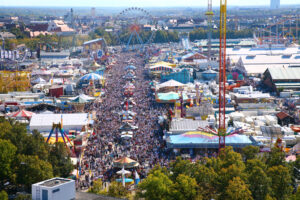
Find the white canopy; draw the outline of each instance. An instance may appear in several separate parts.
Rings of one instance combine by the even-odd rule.
[[[46,81],[40,77],[36,79],[31,82],[37,84],[42,83],[46,83]]]
[[[63,127],[65,131],[74,130],[80,131],[82,128],[82,126],[84,126],[88,124],[90,120],[89,119],[88,113],[74,113],[70,114],[36,114],[31,117],[29,128],[30,126],[30,131],[37,130],[40,132],[49,132],[52,128],[53,123],[58,123],[63,122]]]
[[[81,103],[88,102],[96,99],[93,97],[88,96],[84,94],[81,94],[75,97],[69,98],[70,100],[76,102],[74,101]]]
[[[131,172],[127,170],[123,169],[125,168],[123,166],[122,170],[121,170],[115,173],[120,174],[122,175],[123,174],[131,174]]]
[[[186,85],[172,79],[168,81],[158,85],[158,88],[171,87],[182,87]]]

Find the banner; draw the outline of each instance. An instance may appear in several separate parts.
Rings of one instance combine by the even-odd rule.
[[[8,51],[8,59],[12,59],[12,51]]]

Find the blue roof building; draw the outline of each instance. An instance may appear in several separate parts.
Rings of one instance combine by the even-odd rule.
[[[174,80],[175,80],[184,84],[189,83],[187,82],[192,82],[194,81],[193,76],[193,75],[190,71],[189,69],[184,69],[178,72],[175,72],[167,74],[162,74],[161,77],[161,82],[165,82],[173,79]]]

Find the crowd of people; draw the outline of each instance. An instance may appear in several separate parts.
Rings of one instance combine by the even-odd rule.
[[[97,119],[94,124],[94,133],[88,138],[87,145],[83,154],[80,165],[80,170],[81,178],[79,182],[79,188],[84,189],[89,188],[95,179],[101,178],[103,182],[109,183],[117,176],[116,171],[121,169],[114,168],[113,161],[117,159],[125,156],[137,161],[140,165],[135,169],[138,173],[140,178],[144,178],[148,172],[154,165],[158,164],[162,166],[167,166],[170,160],[162,136],[159,132],[157,121],[158,117],[166,112],[166,108],[156,103],[150,88],[150,81],[145,72],[143,59],[132,53],[123,53],[116,56],[117,62],[110,70],[106,72],[106,77],[105,94],[100,101],[95,101],[88,109],[96,111]],[[119,113],[127,109],[137,114],[132,120],[131,124],[137,127],[137,130],[132,130],[133,134],[131,138],[127,139],[122,138],[120,127],[125,124],[122,121]],[[136,103],[129,108],[124,105],[125,96],[124,95],[124,86],[129,82],[135,86],[130,98]],[[125,78],[128,71],[126,68],[130,63],[136,67],[134,71],[135,77],[130,80]]]

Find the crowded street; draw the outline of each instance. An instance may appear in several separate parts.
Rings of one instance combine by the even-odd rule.
[[[135,160],[139,163],[139,167],[136,169],[142,178],[146,177],[147,172],[157,164],[164,166],[168,166],[168,160],[166,152],[164,152],[164,145],[162,135],[158,133],[159,127],[157,123],[158,117],[166,112],[166,108],[156,103],[150,89],[150,81],[147,77],[143,67],[144,66],[143,59],[134,55],[134,53],[124,53],[117,56],[117,64],[108,71],[105,88],[105,95],[100,101],[96,101],[89,106],[89,111],[96,111],[97,119],[94,126],[94,133],[90,136],[81,161],[80,166],[82,178],[80,182],[81,189],[87,189],[94,179],[101,178],[103,182],[110,182],[115,175],[116,169],[113,168],[113,162],[114,160],[125,156]],[[130,124],[135,126],[132,137],[128,139],[121,138],[121,127],[127,122],[122,121],[120,117],[120,112],[126,112],[126,110],[137,114],[134,118],[130,120]],[[129,64],[136,66],[135,75],[135,79],[129,81],[125,76],[127,72],[124,68]],[[124,94],[124,85],[133,83],[134,87],[130,98]],[[128,63],[129,60],[134,63]],[[128,102],[132,103],[130,107]]]

